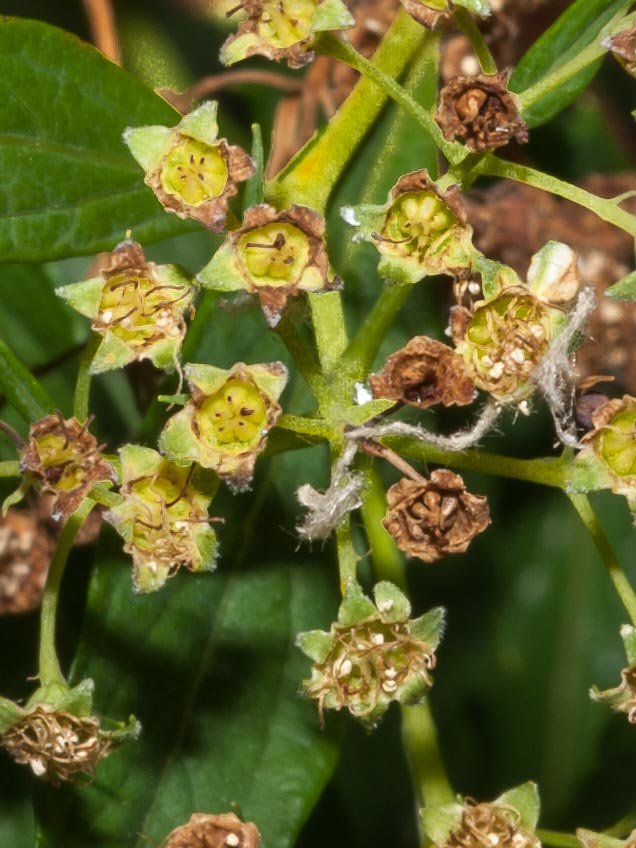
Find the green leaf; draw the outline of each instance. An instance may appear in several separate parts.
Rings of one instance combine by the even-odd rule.
[[[129,561],[117,555],[99,562],[91,584],[85,632],[74,672],[75,679],[89,675],[96,681],[95,709],[99,715],[119,720],[134,712],[144,728],[138,742],[128,743],[98,766],[95,783],[84,787],[42,790],[40,809],[41,848],[63,845],[67,848],[146,848],[148,843],[160,845],[168,832],[196,812],[220,813],[234,810],[260,827],[265,848],[288,848],[294,839],[335,766],[335,745],[319,728],[315,708],[296,696],[308,662],[294,645],[296,632],[327,623],[333,614],[328,573],[305,564],[291,567],[262,565],[250,574],[179,575],[160,592],[150,596],[132,596]]]
[[[111,249],[130,228],[140,241],[160,240],[193,227],[164,212],[150,189],[143,184],[143,174],[120,137],[126,126],[178,123],[178,113],[143,84],[76,37],[41,22],[14,18],[1,18],[0,23],[0,78],[3,106],[0,116],[0,169],[4,176],[3,204],[0,208],[0,256],[2,261],[50,259]]]
[[[604,291],[604,295],[612,299],[627,301],[636,301],[636,272],[633,272],[611,286]]]
[[[525,92],[540,83],[541,88],[523,109],[523,117],[531,128],[545,123],[571,103],[591,81],[600,67],[605,50],[600,43],[602,30],[616,15],[631,5],[631,0],[575,0],[557,20],[532,46],[518,64],[510,81],[510,90],[522,94],[522,105]],[[555,74],[554,85],[548,78]]]
[[[34,377],[1,338],[0,340],[0,392],[28,423],[38,420],[55,410],[56,404],[38,380]]]

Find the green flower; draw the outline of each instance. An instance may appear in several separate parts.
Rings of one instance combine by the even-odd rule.
[[[440,640],[444,621],[444,609],[436,608],[418,619],[410,620],[411,608],[407,599],[392,583],[380,582],[374,588],[375,605],[363,593],[357,584],[348,585],[336,622],[332,624],[330,632],[316,630],[299,634],[296,642],[303,652],[313,660],[311,678],[302,684],[302,694],[317,701],[321,724],[324,709],[346,709],[370,729],[375,726],[393,700],[407,705],[421,702],[432,685],[431,672],[435,666],[435,651]]]
[[[125,541],[124,549],[133,559],[133,582],[135,590],[144,593],[157,590],[182,567],[194,572],[214,569],[217,550],[216,534],[208,524],[208,507],[213,495],[201,469],[178,465],[166,459],[152,449],[133,445],[125,445],[119,452],[122,465],[121,503],[111,509],[104,517],[114,526]]]
[[[24,707],[0,697],[0,745],[18,763],[28,765],[36,776],[47,780],[55,785],[81,777],[92,779],[97,763],[125,741],[137,738],[142,728],[132,716],[127,725],[117,722],[114,729],[109,731],[102,729],[100,720],[92,714],[93,680],[86,679],[74,688],[60,685],[39,688]]]
[[[193,311],[192,301],[194,290],[191,279],[187,277],[173,265],[158,265],[146,262],[142,248],[135,241],[127,240],[120,244],[110,256],[110,261],[98,277],[57,289],[56,293],[68,301],[73,308],[92,320],[92,329],[103,337],[88,370],[94,374],[122,367],[133,361],[148,359],[158,368],[172,370],[178,366],[178,355],[186,330],[184,315],[187,310]]]
[[[287,380],[287,370],[281,362],[248,366],[240,362],[226,370],[207,365],[185,365],[185,374],[192,391],[192,398],[183,409],[168,420],[160,439],[160,449],[171,459],[178,462],[197,462],[202,466],[213,470],[236,491],[246,489],[251,481],[257,455],[264,449],[269,431],[275,424],[282,410],[278,402]]]
[[[600,690],[594,685],[590,690],[590,696],[594,701],[605,703],[615,711],[625,713],[630,724],[636,724],[636,628],[630,625],[623,625],[620,632],[624,645],[628,665],[621,672],[621,683],[616,687],[606,690]]]
[[[217,103],[212,100],[186,115],[176,127],[153,126],[129,128],[124,132],[124,140],[135,158],[146,172],[145,183],[151,187],[166,210],[180,217],[196,219],[213,232],[222,232],[225,226],[229,199],[237,193],[237,183],[248,179],[255,171],[254,162],[240,147],[229,145],[226,140],[218,138]]]
[[[232,231],[209,263],[196,277],[203,286],[222,291],[246,290],[258,296],[264,313],[271,327],[279,322],[288,299],[302,291],[317,292],[331,290],[340,286],[341,282],[330,270],[324,243],[325,224],[322,216],[308,208],[294,205],[288,210],[279,212],[264,203],[246,210],[242,227]]]
[[[313,60],[314,55],[310,48],[315,34],[322,31],[343,29],[354,25],[355,21],[341,0],[245,0],[236,8],[245,10],[248,18],[240,23],[236,34],[229,37],[221,48],[220,58],[224,64],[229,65],[254,55],[260,55],[275,61],[287,60],[289,67],[298,68]]]
[[[387,204],[383,206],[368,206],[346,207],[342,211],[345,221],[361,229],[353,240],[362,239],[373,242],[381,255],[379,274],[390,282],[412,284],[426,276],[441,274],[455,274],[471,265],[476,252],[472,244],[472,230],[466,221],[466,215],[457,185],[442,192],[429,177],[426,169],[403,176],[391,190]]]
[[[488,845],[494,848],[540,848],[540,843],[535,831],[538,819],[540,805],[536,784],[528,782],[505,792],[491,803],[477,803],[468,799],[462,803],[456,802],[439,806],[426,806],[421,812],[423,831],[437,848],[483,848]]]

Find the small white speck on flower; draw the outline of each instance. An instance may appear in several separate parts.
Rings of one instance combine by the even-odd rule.
[[[351,660],[347,659],[343,659],[336,671],[338,677],[343,677],[348,675],[351,673],[353,666]]]
[[[530,416],[530,408],[527,400],[522,400],[518,406],[518,410],[522,415],[526,416]]]
[[[363,405],[373,399],[373,395],[366,384],[362,382],[354,382],[354,400],[357,405]]]
[[[478,295],[481,291],[481,287],[479,283],[473,281],[468,284],[468,291],[473,295]]]
[[[384,673],[384,676],[389,679],[394,679],[397,675],[397,670],[390,666],[388,667],[387,667]]]
[[[225,839],[225,844],[232,848],[236,848],[240,844],[240,840],[237,834],[233,833],[229,833]]]
[[[43,761],[39,758],[34,758],[29,761],[29,765],[36,776],[42,776],[46,771],[46,767]]]
[[[520,348],[515,348],[510,355],[511,359],[518,364],[524,364],[526,357],[524,351]]]
[[[499,379],[503,375],[504,371],[504,365],[502,361],[497,362],[489,369],[488,374],[492,379]]]
[[[382,602],[379,606],[379,610],[384,612],[388,611],[393,607],[394,603],[393,599],[386,599],[386,600]]]
[[[340,214],[343,220],[347,223],[352,226],[359,227],[361,222],[357,219],[354,208],[350,206],[343,206],[340,210]]]
[[[111,321],[113,314],[112,310],[105,310],[102,314],[102,319],[105,324],[107,324]]]
[[[398,683],[394,680],[386,680],[381,684],[381,688],[387,693],[392,693],[396,691],[398,687]]]
[[[158,572],[158,567],[156,561],[152,560],[150,560],[147,565],[148,565],[148,569],[154,574]]]
[[[493,847],[493,848],[499,844],[500,840],[499,836],[493,833],[491,833],[487,835],[487,840]]]
[[[374,644],[379,645],[383,644],[385,640],[384,635],[380,633],[377,633],[372,635],[371,639]]]

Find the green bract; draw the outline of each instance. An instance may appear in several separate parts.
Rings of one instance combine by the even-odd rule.
[[[216,534],[208,523],[208,507],[213,495],[213,490],[200,469],[175,464],[152,449],[133,445],[125,445],[119,452],[122,465],[121,503],[110,510],[105,517],[114,526],[125,541],[124,550],[133,557],[133,581],[136,591],[149,592],[158,589],[182,567],[194,572],[214,569],[217,550]]]
[[[172,370],[178,366],[178,355],[186,330],[184,313],[192,308],[193,288],[192,281],[173,265],[158,265],[146,262],[142,249],[137,243],[128,240],[121,243],[111,255],[109,263],[98,277],[57,289],[56,292],[80,313],[91,319],[93,329],[102,339],[90,364],[90,373],[95,374],[122,367],[133,361],[148,359],[158,368]]]
[[[636,724],[636,628],[630,625],[623,625],[620,632],[624,645],[628,665],[621,672],[621,683],[616,687],[606,690],[599,690],[595,685],[590,688],[590,696],[594,701],[607,703],[613,710],[625,713],[630,724]]]
[[[197,276],[197,280],[206,287],[222,291],[246,290],[258,296],[264,313],[270,326],[275,326],[280,319],[289,297],[303,291],[316,292],[330,290],[340,286],[341,282],[330,269],[324,243],[324,218],[307,207],[294,206],[279,213],[266,203],[247,209],[242,227],[229,233],[225,242],[217,251],[210,262]]]
[[[414,620],[409,620],[411,610],[409,601],[395,585],[381,581],[374,588],[375,606],[357,584],[350,584],[345,593],[336,621],[328,632],[318,630],[299,634],[296,642],[303,652],[313,660],[311,678],[303,683],[302,693],[317,701],[321,722],[324,709],[348,709],[350,714],[372,729],[394,699],[404,704],[413,704],[422,700],[432,685],[431,671],[435,666],[435,653],[443,631],[444,609],[437,608]]]
[[[381,276],[392,283],[412,284],[426,276],[446,273],[452,275],[470,266],[477,253],[472,244],[472,228],[467,224],[459,190],[456,185],[442,192],[429,177],[426,169],[403,176],[391,190],[387,204],[383,206],[363,206],[347,207],[341,212],[348,223],[361,228],[353,240],[363,239],[374,243],[381,255],[378,271]]]
[[[215,233],[224,230],[229,198],[238,192],[236,184],[249,178],[254,172],[254,162],[240,147],[230,145],[223,139],[218,139],[217,103],[211,100],[185,116],[175,128],[152,126],[129,128],[124,132],[124,140],[135,158],[146,172],[145,181],[153,190],[167,211],[172,212],[182,218],[195,218]]]
[[[314,34],[323,31],[342,29],[353,26],[355,22],[342,0],[247,0],[241,5],[249,17],[240,23],[236,34],[229,37],[221,48],[220,58],[223,63],[229,65],[253,55],[261,55],[276,61],[287,59],[289,66],[293,68],[301,67],[311,61],[314,56],[310,49]]]
[[[282,411],[278,401],[287,381],[287,370],[281,362],[250,365],[239,363],[226,370],[207,365],[185,365],[185,374],[192,391],[192,397],[183,410],[170,418],[160,436],[160,448],[169,458],[179,462],[197,462],[205,468],[212,469],[235,490],[247,489],[251,480],[256,457],[265,447],[267,436]]]

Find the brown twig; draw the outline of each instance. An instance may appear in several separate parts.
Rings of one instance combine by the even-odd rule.
[[[419,474],[412,466],[393,451],[387,447],[371,439],[362,439],[359,444],[364,451],[369,454],[383,459],[387,461],[413,481],[419,483],[426,482],[426,478]]]
[[[251,69],[241,69],[208,76],[202,78],[180,94],[169,89],[160,89],[159,93],[182,113],[190,111],[192,102],[215,93],[220,90],[233,85],[248,83],[273,87],[285,92],[297,93],[302,90],[303,81],[275,71]]]
[[[104,55],[117,64],[121,64],[121,59],[114,15],[111,0],[82,0],[89,23],[94,44]]]

